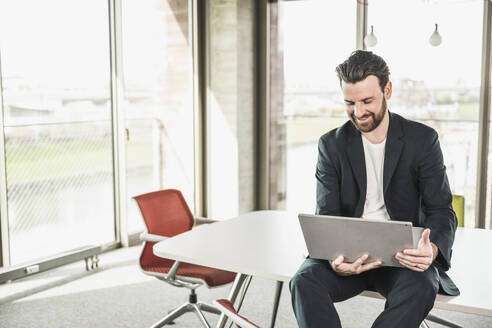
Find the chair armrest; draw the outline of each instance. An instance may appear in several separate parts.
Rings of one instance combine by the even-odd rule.
[[[150,234],[146,232],[142,232],[144,233],[140,234],[140,239],[141,241],[150,242],[159,242],[168,239],[169,237],[159,235],[151,234]]]
[[[218,220],[208,218],[200,217],[195,217],[194,219],[195,225],[206,224],[208,224],[218,222]]]
[[[176,274],[181,262],[176,260],[170,269],[168,273],[168,279],[173,280],[175,279]]]

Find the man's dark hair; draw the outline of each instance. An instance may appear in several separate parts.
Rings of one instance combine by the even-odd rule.
[[[370,75],[374,75],[378,78],[381,89],[384,93],[384,89],[389,79],[389,69],[385,61],[379,56],[369,51],[357,50],[352,52],[348,59],[336,67],[336,71],[341,85],[342,81],[353,84],[362,81]]]

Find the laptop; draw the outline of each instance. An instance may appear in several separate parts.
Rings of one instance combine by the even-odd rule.
[[[383,266],[403,267],[395,257],[396,253],[408,248],[416,248],[424,228],[412,227],[412,222],[377,220],[346,217],[305,214],[300,213],[298,217],[310,258],[329,260],[332,261],[340,255],[344,256],[346,262],[353,262],[367,252],[369,256],[365,263],[381,260]]]

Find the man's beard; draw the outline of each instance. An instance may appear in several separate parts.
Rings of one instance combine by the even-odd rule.
[[[380,111],[376,114],[372,113],[372,112],[362,117],[363,119],[371,115],[372,119],[368,124],[360,125],[357,120],[353,112],[352,115],[351,113],[350,118],[352,122],[356,127],[359,131],[366,133],[371,132],[377,128],[381,123],[383,120],[387,110],[387,104],[385,99],[383,96],[383,99]]]

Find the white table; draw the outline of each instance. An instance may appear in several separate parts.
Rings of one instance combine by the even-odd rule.
[[[257,276],[283,282],[289,281],[303,261],[307,251],[296,213],[281,211],[258,211],[241,215],[235,218],[207,225],[198,226],[192,230],[158,243],[154,247],[154,253],[158,256],[241,273],[237,278],[230,295],[234,299],[246,275]],[[448,273],[461,291],[461,295],[455,297],[438,295],[434,307],[449,310],[482,315],[492,316],[492,264],[490,260],[492,252],[492,230],[458,228],[453,249],[452,268]],[[374,296],[378,293],[364,292],[365,296]]]

